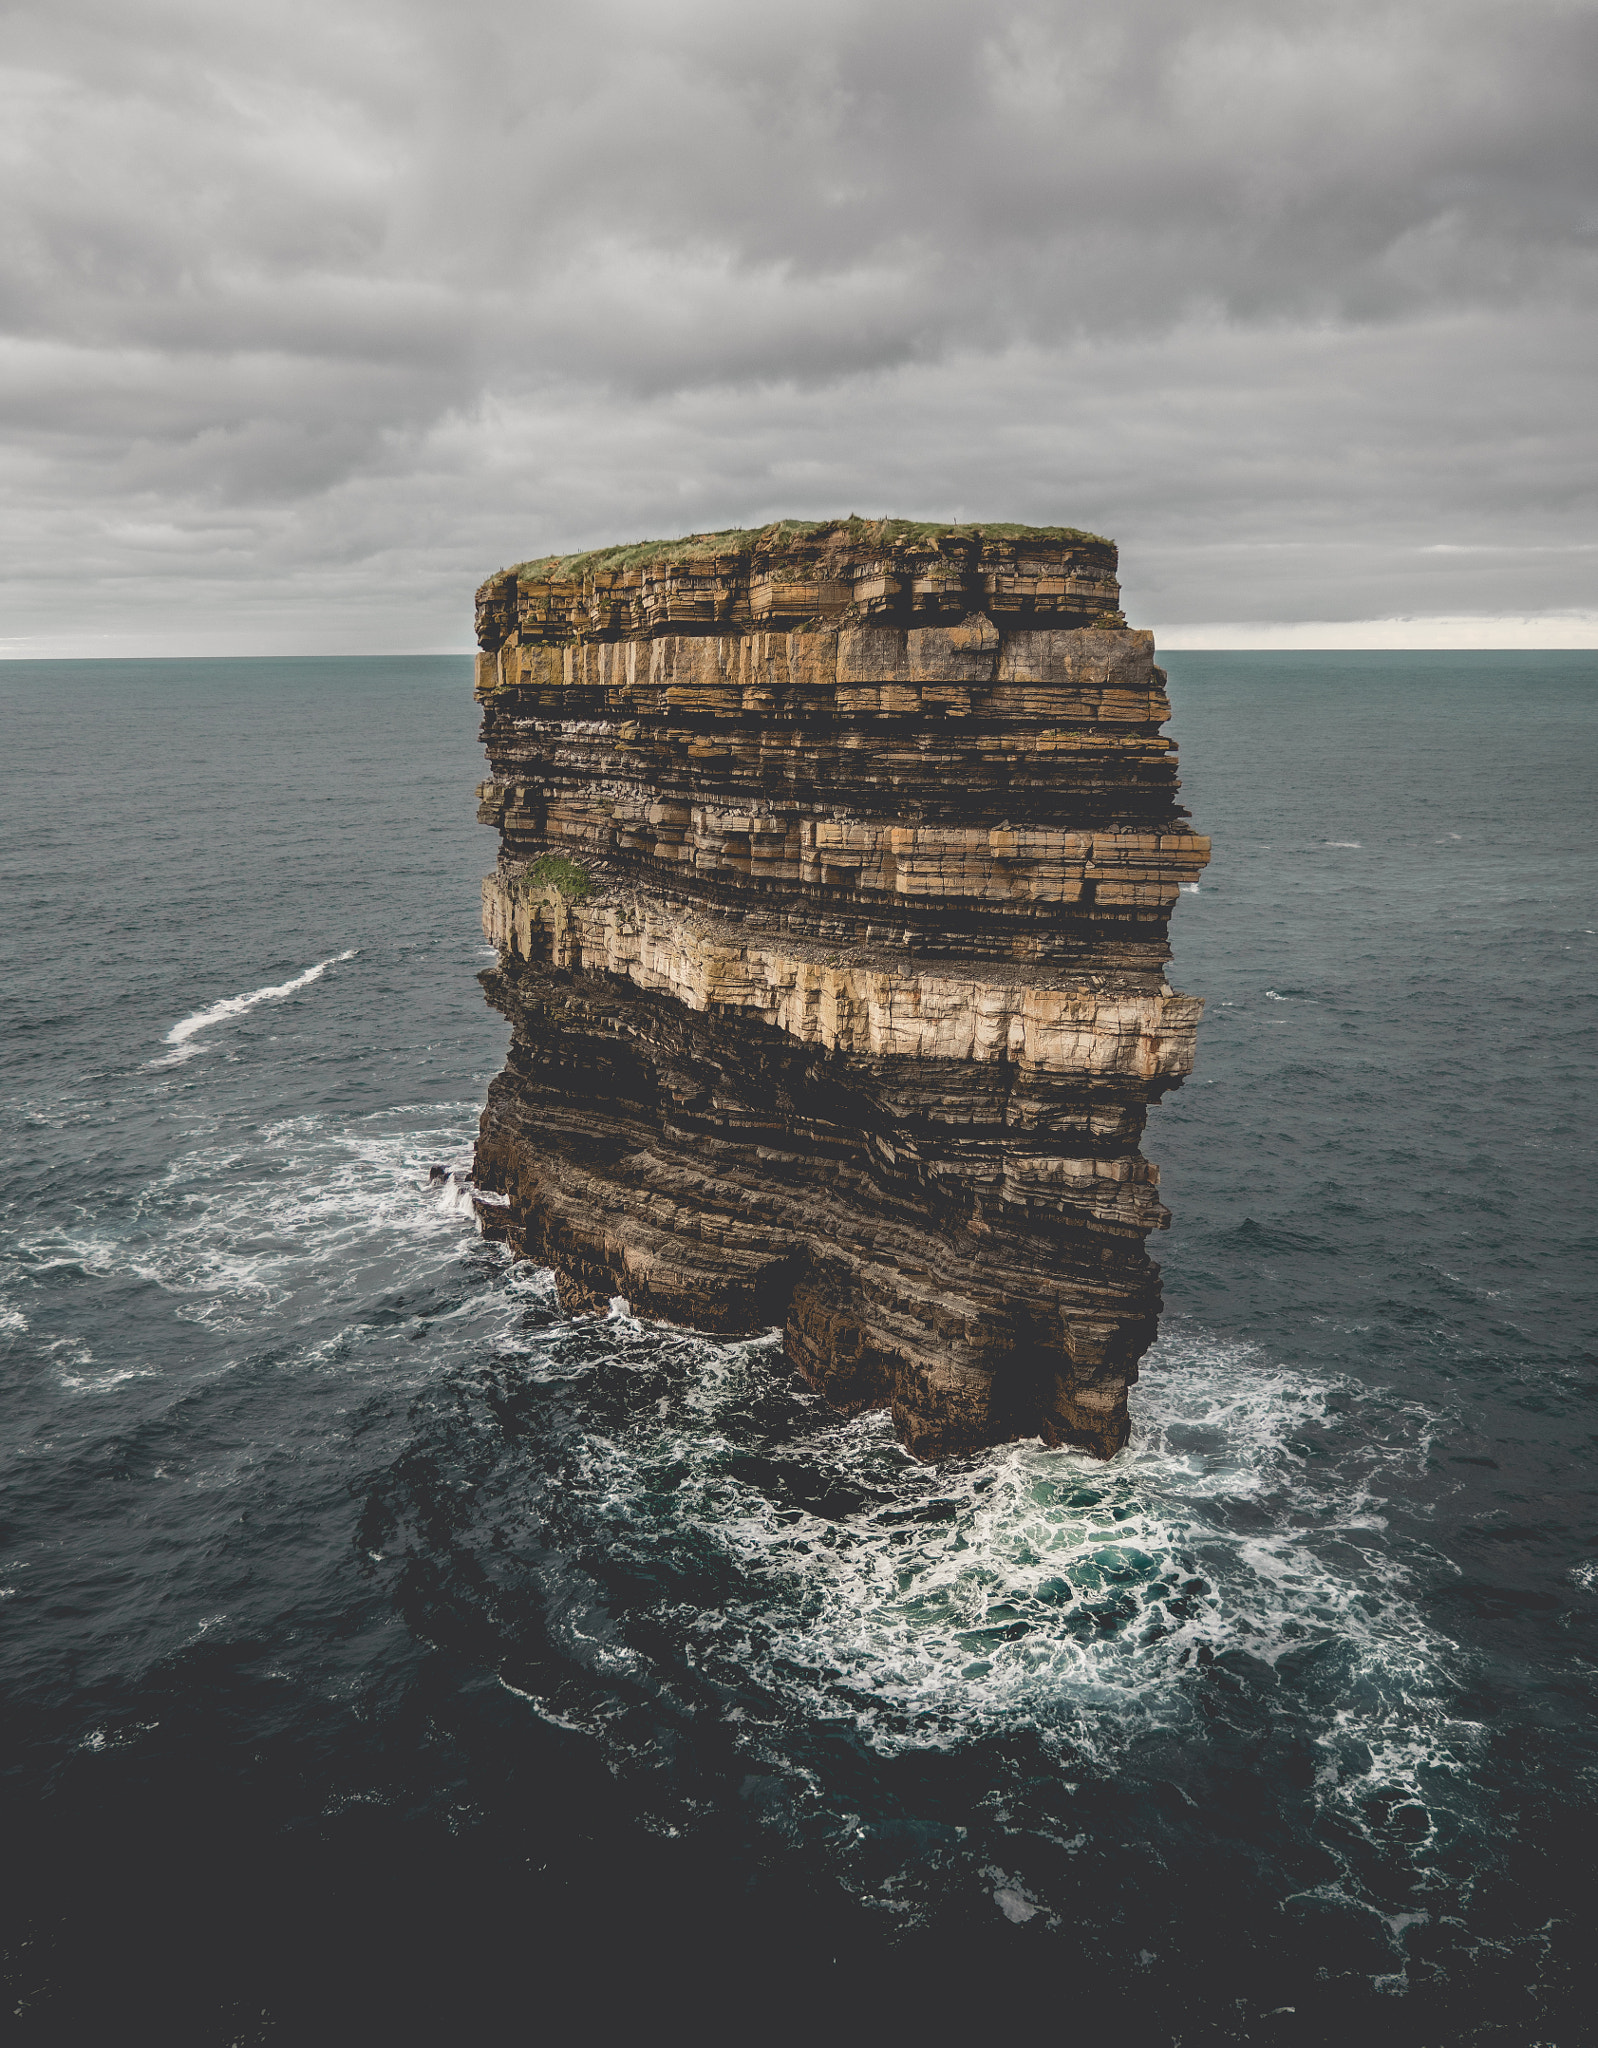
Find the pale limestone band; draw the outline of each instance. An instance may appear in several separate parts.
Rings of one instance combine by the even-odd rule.
[[[1174,1081],[1190,1072],[1202,1002],[1164,989],[1149,993],[1106,992],[1079,977],[1069,987],[995,967],[986,974],[904,966],[883,952],[867,964],[828,961],[783,936],[749,936],[739,924],[680,910],[636,890],[615,889],[572,900],[555,887],[516,887],[493,875],[483,881],[483,929],[491,944],[525,960],[543,960],[563,970],[617,975],[696,1010],[748,1010],[803,1044],[874,1056],[1010,1062],[1023,1071]]]
[[[1079,698],[1082,715],[1102,722],[1162,723],[1171,709],[1153,665],[1153,634],[1137,629],[999,629],[982,613],[954,626],[896,628],[871,625],[721,634],[524,643],[514,634],[498,649],[477,656],[478,693],[519,685],[547,691],[598,690],[617,701],[657,710],[692,709],[719,716],[771,708],[780,696],[796,691],[837,695],[839,711],[881,709],[904,714],[942,702],[944,710],[967,711],[969,689],[1045,693],[1034,704],[1021,696],[995,707],[991,715],[1050,715],[1061,708],[1056,692]],[[884,689],[918,693],[897,703],[882,701]]]

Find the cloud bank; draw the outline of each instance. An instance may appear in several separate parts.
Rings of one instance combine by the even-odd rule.
[[[11,9],[0,26],[0,380],[8,448],[0,653],[394,651],[466,645],[471,586],[501,562],[556,548],[831,511],[1074,522],[1120,539],[1128,614],[1192,645],[1404,620],[1391,630],[1595,642],[1598,222],[1591,137],[1598,7],[1573,0],[1334,0],[1313,11],[1248,0],[1127,0],[1117,8],[863,0],[778,11],[718,0],[593,0],[584,8],[348,0],[247,9],[224,0],[63,0]]]

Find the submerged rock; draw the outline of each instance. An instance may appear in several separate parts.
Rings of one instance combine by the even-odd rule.
[[[1143,1240],[1169,1220],[1139,1147],[1148,1105],[1190,1071],[1200,1004],[1166,984],[1168,911],[1209,855],[1180,806],[1167,698],[1150,634],[1124,625],[1112,543],[1069,529],[854,521],[779,526],[525,564],[479,591],[477,686],[490,765],[478,815],[501,832],[500,865],[483,885],[484,930],[500,956],[482,983],[514,1034],[482,1116],[474,1179],[507,1197],[484,1228],[555,1271],[567,1310],[603,1312],[618,1293],[639,1313],[725,1333],[783,1325],[787,1358],[828,1401],[847,1411],[888,1403],[904,1444],[925,1459],[1027,1434],[1112,1455],[1128,1437],[1127,1387],[1156,1331],[1160,1288]]]

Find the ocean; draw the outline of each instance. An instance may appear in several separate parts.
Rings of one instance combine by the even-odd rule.
[[[1173,1228],[1158,1239],[1167,1313],[1132,1400],[1133,1443],[1109,1465],[1024,1442],[934,1467],[910,1463],[882,1415],[840,1419],[788,1377],[773,1337],[726,1343],[631,1318],[563,1319],[549,1277],[483,1242],[456,1183],[507,1034],[481,999],[476,714],[465,659],[0,663],[4,1181],[0,1194],[0,1841],[0,2026],[21,2041],[353,2042],[588,2034],[1103,2028],[1119,2043],[1577,2043],[1592,2038],[1591,1899],[1598,1814],[1594,1159],[1598,654],[1169,655],[1184,793],[1215,860],[1173,915],[1174,985],[1207,1000],[1195,1076],[1149,1119]]]

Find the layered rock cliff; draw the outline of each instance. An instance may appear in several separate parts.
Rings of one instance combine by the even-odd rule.
[[[507,1067],[490,1088],[477,1150],[477,1182],[506,1196],[487,1227],[556,1272],[566,1307],[598,1310],[619,1293],[641,1314],[728,1333],[782,1324],[788,1359],[825,1398],[846,1411],[889,1402],[901,1440],[923,1458],[1030,1433],[1111,1455],[1128,1437],[1127,1386],[1156,1330],[1160,1287],[1143,1240],[1168,1220],[1140,1145],[1148,1105],[1190,1071],[1200,1004],[1166,983],[1169,909],[1209,856],[1180,806],[1168,702],[1150,634],[1125,627],[1111,542],[1067,529],[851,521],[778,526],[526,563],[479,590],[477,684],[489,763],[479,816],[500,830],[500,863],[483,885],[484,928],[500,955],[483,986],[514,1028]]]

